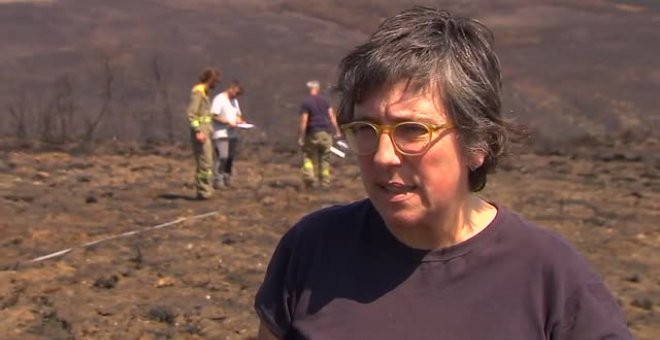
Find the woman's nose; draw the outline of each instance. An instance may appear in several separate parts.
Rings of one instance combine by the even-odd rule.
[[[375,163],[386,164],[399,164],[401,160],[400,156],[397,151],[390,133],[381,133],[378,138],[378,143],[374,154],[373,159]]]

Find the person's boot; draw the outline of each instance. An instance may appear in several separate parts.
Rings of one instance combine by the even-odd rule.
[[[219,178],[215,178],[213,184],[213,188],[217,190],[221,190],[224,189],[225,185],[224,178],[222,177],[217,177]]]
[[[202,201],[211,199],[212,195],[208,194],[204,194],[199,192],[196,195],[196,200]]]
[[[231,175],[229,174],[224,174],[223,177],[224,186],[228,188],[232,187],[231,180]]]
[[[311,190],[315,188],[315,184],[316,184],[314,180],[306,179],[303,180],[304,188],[306,190]]]

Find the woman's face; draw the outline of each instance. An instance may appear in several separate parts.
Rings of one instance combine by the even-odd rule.
[[[469,192],[467,179],[468,165],[462,153],[457,132],[453,129],[435,131],[429,150],[420,155],[410,156],[397,153],[388,134],[381,134],[377,150],[373,154],[358,156],[358,160],[362,178],[367,194],[380,214],[391,228],[413,228],[419,225],[431,225],[459,208],[467,198]],[[406,90],[406,82],[400,82],[392,87],[375,92],[354,108],[354,120],[365,120],[380,124],[393,124],[403,121],[414,121],[438,125],[449,123],[440,95],[430,93],[435,91],[423,91],[417,94]]]

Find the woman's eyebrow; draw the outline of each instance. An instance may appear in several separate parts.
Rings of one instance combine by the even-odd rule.
[[[425,117],[418,119],[392,119],[388,121],[392,122],[388,125],[391,125],[403,122],[414,122],[423,123],[431,125],[440,125],[447,124],[447,121],[436,121]],[[367,122],[375,124],[382,124],[381,120],[370,117],[357,117],[351,121],[356,122]]]
[[[431,122],[435,120],[438,115],[433,113],[428,113],[423,111],[406,110],[397,111],[397,117],[390,117],[387,115],[388,119],[394,121],[426,121]],[[375,118],[368,114],[356,112],[354,115],[354,120],[375,120]]]
[[[379,120],[375,119],[371,117],[355,116],[353,120],[351,121],[359,121],[366,122],[379,123]]]
[[[410,119],[420,115],[424,117],[430,117],[434,115],[424,111],[420,111],[412,109],[403,109],[401,110],[393,111],[398,115],[400,114],[406,116],[401,118],[397,117],[392,120],[401,120]],[[367,119],[371,117],[371,112],[364,112],[355,110],[354,115],[355,119],[363,119],[361,118]],[[390,116],[392,112],[388,112],[385,116]],[[375,115],[380,115],[379,113]]]

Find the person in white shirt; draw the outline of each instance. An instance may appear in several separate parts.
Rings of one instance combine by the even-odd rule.
[[[211,110],[213,121],[213,142],[216,158],[214,166],[214,188],[218,189],[231,186],[231,178],[233,161],[236,153],[238,138],[238,134],[236,130],[238,124],[244,123],[238,100],[238,98],[243,92],[243,88],[237,80],[233,80],[227,89],[215,96],[212,103]]]

